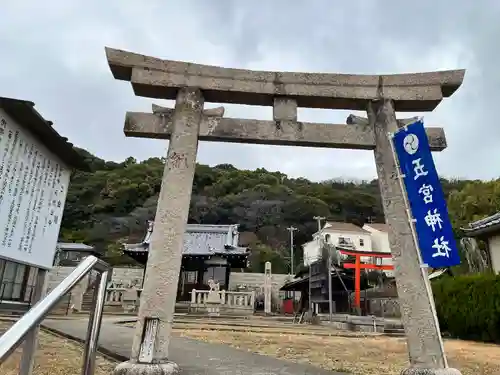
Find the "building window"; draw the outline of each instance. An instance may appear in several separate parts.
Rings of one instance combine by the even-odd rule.
[[[0,260],[0,300],[27,302],[30,300],[33,287],[36,280],[36,269],[22,264],[5,260]]]
[[[198,272],[196,271],[183,271],[184,279],[185,284],[195,284],[197,281],[197,276]]]
[[[359,242],[360,246],[364,246],[364,239],[360,239]]]
[[[339,237],[338,240],[338,244],[341,245],[351,245],[352,243],[351,239],[346,237]]]

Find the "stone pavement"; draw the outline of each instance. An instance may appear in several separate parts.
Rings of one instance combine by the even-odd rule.
[[[182,375],[272,375],[276,374],[285,375],[346,375],[325,370],[313,366],[293,363],[236,349],[220,344],[212,344],[180,337],[173,337],[170,344],[170,359],[180,365]],[[114,324],[121,320],[117,318],[110,318],[104,317],[99,342],[101,349],[109,353],[113,353],[120,357],[129,357],[134,329]],[[81,340],[85,339],[87,324],[87,319],[77,319],[65,320],[47,319],[41,324],[45,327],[58,332],[66,336]]]

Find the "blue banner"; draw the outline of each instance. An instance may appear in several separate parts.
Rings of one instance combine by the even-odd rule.
[[[400,129],[392,135],[394,147],[402,175],[412,215],[415,220],[415,227],[421,254],[424,263],[433,268],[442,268],[460,264],[460,258],[453,232],[444,195],[432,156],[423,122],[419,121]]]

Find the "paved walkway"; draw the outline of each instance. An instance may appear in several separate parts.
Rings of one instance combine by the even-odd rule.
[[[276,374],[285,375],[344,375],[346,374],[335,373],[308,365],[297,364],[232,348],[221,344],[211,344],[180,337],[173,337],[170,344],[170,359],[180,365],[183,375],[272,375]],[[128,359],[132,342],[133,329],[115,324],[119,319],[115,318],[104,318],[99,341],[102,349]],[[87,319],[69,320],[62,320],[48,319],[43,322],[43,326],[74,338],[84,340],[87,328]]]

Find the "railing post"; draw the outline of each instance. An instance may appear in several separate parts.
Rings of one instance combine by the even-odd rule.
[[[21,361],[21,371],[29,373],[32,366],[32,356],[33,352],[36,347],[36,333],[40,323],[71,289],[77,285],[88,272],[94,268],[105,271],[109,266],[94,256],[89,256],[78,265],[65,279],[43,298],[39,298],[44,294],[44,285],[46,270],[39,270],[38,279],[36,286],[38,290],[34,297],[35,300],[38,294],[38,302],[5,332],[0,338],[0,364],[8,357],[25,341],[25,352]]]
[[[221,304],[224,304],[225,306],[226,302],[226,291],[224,290],[223,289],[220,293]]]
[[[94,291],[93,300],[91,311],[89,318],[88,328],[86,342],[84,357],[82,371],[82,375],[94,375],[96,355],[99,336],[106,293],[108,271],[104,271],[100,275],[98,286]]]
[[[69,315],[69,312],[71,308],[72,297],[72,293],[70,292],[67,294],[68,298],[68,302],[66,308],[66,312],[65,314],[66,316]]]
[[[27,335],[23,346],[23,350],[20,365],[19,371],[19,375],[31,375],[33,367],[34,361],[34,355],[36,351],[38,343],[38,339],[39,325],[35,325]],[[46,284],[45,283],[47,272],[45,269],[38,269],[35,289],[33,295],[33,301],[36,305],[36,303],[43,298],[45,291]]]
[[[191,304],[195,304],[196,302],[196,289],[193,289],[191,293]]]

